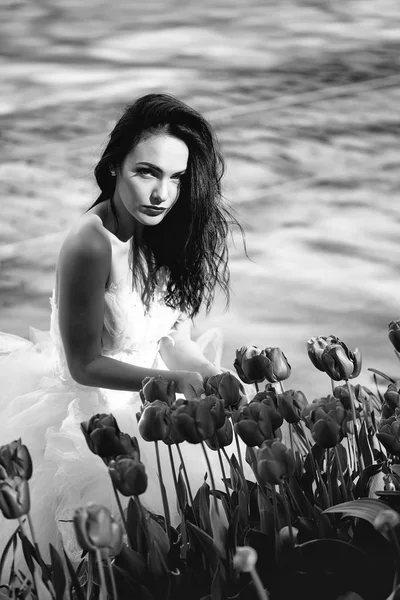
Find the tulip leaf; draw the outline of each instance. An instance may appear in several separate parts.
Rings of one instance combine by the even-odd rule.
[[[193,508],[197,515],[201,526],[204,531],[210,535],[211,535],[211,524],[209,515],[210,499],[210,487],[205,481],[199,489],[194,499],[194,503]]]
[[[189,529],[194,535],[198,541],[204,555],[209,562],[213,571],[216,567],[218,562],[218,553],[213,540],[207,533],[195,525],[187,521],[187,525]]]
[[[76,599],[79,600],[85,600],[82,588],[81,587],[74,569],[68,556],[64,549],[63,551],[66,562],[69,574],[71,578],[71,581],[76,593]]]
[[[179,470],[177,481],[177,487],[176,492],[177,494],[178,506],[183,514],[188,501],[187,491],[185,483],[183,478],[182,471],[182,465]]]
[[[365,421],[363,421],[359,434],[359,440],[361,453],[364,459],[365,467],[367,467],[373,464],[374,460],[373,452],[372,451],[368,437],[367,427]]]
[[[17,537],[19,530],[19,525],[11,536],[6,545],[1,556],[0,563],[0,582],[2,579],[1,577],[4,566],[5,561],[12,544],[13,544],[14,554],[15,554],[16,547],[17,543]]]
[[[56,600],[63,600],[66,583],[66,579],[62,562],[60,557],[57,551],[52,544],[49,544],[50,553],[52,569],[52,580],[54,587],[56,595]]]
[[[378,375],[394,384],[396,383],[396,380],[395,380],[389,376],[378,370],[373,368],[368,368],[368,370]]]
[[[221,562],[219,562],[214,574],[211,586],[211,600],[222,600],[225,598],[224,589],[224,584],[225,582],[221,570]]]
[[[237,543],[238,526],[239,518],[239,508],[240,507],[236,506],[235,510],[234,510],[230,520],[228,531],[228,547],[231,552],[234,553],[236,549]]]
[[[133,599],[148,600],[154,600],[153,596],[146,587],[138,583],[132,578],[128,572],[116,565],[112,566],[114,570],[116,583],[118,600],[129,600]]]
[[[378,500],[371,498],[360,498],[360,499],[347,502],[331,507],[325,510],[324,513],[342,513],[345,517],[349,516],[364,519],[373,525],[375,520],[379,513],[383,510],[392,512],[397,518],[397,513],[386,504]]]
[[[145,576],[146,570],[146,562],[142,555],[141,555],[136,551],[128,547],[124,544],[120,553],[115,557],[114,562],[115,565],[127,573],[137,581],[139,582],[143,581]]]

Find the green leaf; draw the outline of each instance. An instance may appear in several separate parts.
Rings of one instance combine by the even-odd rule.
[[[69,574],[71,578],[72,584],[75,590],[77,600],[85,600],[84,596],[83,591],[80,585],[74,569],[68,556],[65,551],[66,550],[63,550],[66,561]]]
[[[331,507],[325,510],[324,513],[342,513],[345,517],[350,516],[363,519],[373,525],[376,518],[382,510],[390,511],[397,517],[397,512],[389,508],[388,505],[378,500],[371,498],[360,498],[360,499],[347,502]]]
[[[185,510],[185,508],[188,502],[188,497],[186,487],[182,473],[182,464],[180,467],[178,476],[177,481],[177,497],[180,509],[183,513]]]
[[[166,555],[160,547],[160,545],[156,539],[152,539],[151,544],[148,555],[148,567],[150,575],[153,577],[159,578],[166,574],[169,571],[166,560]]]
[[[140,582],[144,580],[146,571],[146,562],[142,555],[141,555],[136,551],[124,545],[121,551],[114,559],[114,564],[125,571],[137,581]]]
[[[234,511],[232,516],[230,520],[228,531],[228,547],[232,555],[236,551],[237,543],[238,526],[239,514],[239,507],[237,506]]]
[[[396,383],[396,380],[393,379],[389,376],[380,371],[373,368],[368,368],[368,370],[378,375],[394,384]]]
[[[226,583],[222,575],[221,568],[221,563],[218,563],[217,569],[215,571],[211,586],[211,600],[225,600],[226,596],[224,592],[224,583]]]
[[[369,442],[367,428],[366,423],[367,422],[363,421],[359,434],[359,438],[361,453],[364,459],[365,467],[372,465],[374,461],[374,456]]]
[[[1,556],[0,563],[0,581],[2,580],[1,578],[2,572],[7,555],[10,549],[12,544],[14,545],[14,554],[16,549],[18,530],[19,532],[19,526],[18,526],[8,541]]]
[[[212,538],[205,532],[194,524],[187,522],[187,525],[189,529],[194,535],[198,541],[203,552],[203,553],[209,562],[213,570],[215,569],[218,563],[218,552],[215,546]]]
[[[52,583],[53,583],[56,595],[56,600],[63,600],[66,583],[66,579],[62,562],[60,557],[57,551],[52,544],[49,544],[51,561],[52,567]]]
[[[355,487],[355,494],[356,498],[367,497],[369,493],[370,479],[382,470],[382,464],[372,464],[364,469],[359,478]]]
[[[209,514],[210,498],[210,487],[205,481],[199,489],[194,499],[194,505],[193,507],[198,517],[199,523],[204,531],[211,535],[211,526]]]

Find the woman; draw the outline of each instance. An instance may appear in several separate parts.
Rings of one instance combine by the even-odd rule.
[[[50,342],[43,341],[7,355],[0,364],[0,373],[3,396],[0,407],[0,445],[20,437],[30,450],[35,472],[30,483],[32,500],[31,513],[40,545],[46,553],[49,542],[59,546],[60,531],[64,545],[71,556],[77,558],[79,554],[70,520],[75,508],[91,500],[109,506],[116,516],[117,512],[107,470],[102,461],[88,450],[78,424],[96,413],[113,413],[121,430],[138,437],[149,484],[142,503],[154,512],[163,513],[153,445],[143,441],[137,433],[136,413],[142,404],[138,393],[144,378],[159,375],[176,382],[176,390],[189,399],[202,394],[204,378],[220,373],[221,341],[217,331],[208,332],[198,345],[190,339],[191,320],[203,305],[210,309],[217,284],[229,295],[229,276],[226,244],[230,215],[222,205],[220,183],[224,165],[212,129],[202,116],[175,98],[162,94],[149,94],[129,105],[116,125],[95,171],[101,194],[70,231],[61,249],[56,270],[56,283],[51,302]],[[185,454],[196,490],[201,485],[206,468],[198,458],[198,448],[186,444]],[[166,452],[162,464],[172,508],[176,505]],[[0,548],[15,528],[15,521],[5,525],[2,519]],[[15,375],[19,368],[24,375],[19,391]],[[33,358],[31,373],[25,365]],[[55,512],[58,528],[51,517]],[[204,350],[216,364],[206,358]]]

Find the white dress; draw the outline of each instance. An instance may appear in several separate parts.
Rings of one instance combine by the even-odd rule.
[[[48,560],[48,542],[60,549],[60,539],[72,560],[77,561],[81,552],[76,542],[71,520],[75,508],[91,501],[108,506],[117,519],[118,510],[107,469],[102,460],[89,450],[79,425],[97,413],[113,413],[121,430],[137,437],[148,477],[148,489],[141,497],[143,505],[154,513],[163,514],[162,503],[158,481],[154,443],[145,442],[138,432],[136,415],[141,405],[140,394],[82,386],[74,381],[69,373],[58,325],[58,313],[54,291],[50,300],[51,308],[50,332],[32,331],[32,341],[0,332],[0,446],[20,437],[32,456],[34,472],[29,483],[31,494],[31,515],[39,545],[44,557]],[[143,367],[166,368],[159,354],[160,340],[173,332],[177,322],[186,316],[164,304],[162,290],[158,289],[149,311],[145,311],[138,292],[132,291],[128,274],[123,278],[110,284],[105,291],[105,309],[102,341],[103,355]],[[182,448],[194,493],[203,482],[206,471],[206,463],[199,446],[183,443]],[[179,521],[167,447],[161,441],[160,446],[163,475],[168,495],[173,524],[177,525]],[[207,332],[197,341],[207,357],[216,364],[220,363],[222,348],[222,338],[218,328]],[[7,541],[18,525],[17,521],[7,521],[0,512],[0,555]],[[118,265],[114,265],[114,258],[124,245],[110,233],[113,251],[111,272],[118,273]],[[210,451],[214,465],[218,465],[216,454]],[[129,500],[121,497],[125,507]],[[174,447],[174,455],[178,465],[178,457]],[[220,476],[218,488],[223,489]]]

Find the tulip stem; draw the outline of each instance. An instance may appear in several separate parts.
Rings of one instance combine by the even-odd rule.
[[[281,529],[280,524],[280,522],[278,508],[277,498],[275,486],[274,484],[271,484],[271,488],[273,504],[274,516],[275,527],[277,532]]]
[[[133,550],[129,535],[127,523],[123,510],[118,494],[118,492],[113,480],[111,480],[118,507],[120,513],[123,526],[127,535],[128,545],[131,550]]]
[[[327,483],[329,502],[330,506],[333,506],[332,482],[331,480],[330,459],[330,450],[328,447],[326,450],[326,471]]]
[[[176,493],[181,511],[184,512],[184,506],[182,506],[181,501],[179,494],[178,482],[176,474],[175,466],[173,456],[171,445],[168,445],[168,449],[171,468]]]
[[[279,486],[281,496],[283,500],[284,507],[286,519],[288,526],[289,532],[289,536],[291,544],[293,547],[295,545],[292,525],[289,506],[283,485],[283,481],[280,481]]]
[[[217,451],[220,464],[221,471],[224,483],[227,496],[228,500],[230,500],[230,495],[228,487],[226,480],[226,475],[225,470],[222,459],[221,450],[218,444],[217,449]]]
[[[201,440],[201,444],[207,465],[208,470],[210,475],[211,485],[213,493],[213,497],[214,501],[215,509],[218,516],[220,515],[219,508],[217,500],[215,482],[211,466],[204,442],[202,441]]]
[[[171,525],[170,518],[170,514],[167,495],[166,496],[166,491],[163,480],[162,473],[160,457],[159,451],[158,440],[156,440],[155,443],[157,461],[158,473],[160,481],[160,487],[163,505],[164,509],[165,521],[166,532],[168,536],[171,545],[171,530],[170,532]]]
[[[339,453],[338,450],[338,446],[337,444],[334,448],[335,455],[339,477],[340,482],[342,487],[343,492],[342,490],[343,501],[348,501],[348,496],[347,489],[345,481]]]
[[[319,492],[322,501],[325,495],[324,493],[324,484],[319,468],[317,470],[317,464],[314,457],[310,443],[308,439],[306,429],[305,431],[304,423],[300,420],[301,428],[302,428],[305,441],[310,459],[310,462],[317,488]]]
[[[282,395],[285,391],[282,381],[279,380],[280,390],[281,388],[281,390]]]
[[[259,391],[259,386],[257,382],[254,382],[255,387],[256,391],[257,394]]]
[[[106,561],[107,561],[107,565],[109,572],[111,581],[112,589],[112,600],[118,600],[118,598],[116,584],[113,570],[109,556],[107,556]]]
[[[104,567],[102,561],[101,554],[101,550],[98,548],[95,549],[99,572],[101,584],[101,592],[100,599],[103,600],[107,600],[108,593],[107,588],[104,570]]]
[[[18,516],[18,520],[20,528],[20,534],[28,540],[29,540],[25,527],[25,524],[20,516],[19,518]],[[36,579],[32,572],[33,585],[36,595],[37,599],[39,600],[39,596],[36,583]]]
[[[363,457],[361,451],[360,443],[358,433],[356,417],[355,404],[355,398],[348,379],[346,379],[346,383],[350,398],[351,407],[353,420],[354,434],[358,453],[359,465],[362,471],[365,470],[365,466]]]
[[[331,378],[330,377],[332,392],[332,394],[335,395],[334,393],[335,391],[335,387],[334,380]]]
[[[231,416],[233,432],[234,432],[235,441],[237,449],[239,464],[243,474],[244,480],[245,478],[244,473],[244,469],[241,452],[240,447],[239,438],[235,429],[232,417],[232,410],[231,412]]]
[[[88,557],[88,580],[86,594],[86,600],[90,600],[92,594],[93,582],[93,556],[92,552],[89,552]]]
[[[192,508],[194,505],[194,501],[193,497],[186,467],[181,450],[179,444],[176,444],[176,445],[180,459],[183,470],[184,475],[188,491],[190,501]]]
[[[251,569],[250,573],[259,598],[259,600],[269,600],[269,596],[265,589],[257,572],[255,568]]]
[[[32,520],[29,511],[26,516],[27,516],[28,523],[35,549],[37,553],[41,568],[46,570],[48,575],[50,576],[50,573],[41,555],[39,547],[36,538]],[[55,597],[55,591],[52,582],[49,580],[48,582],[49,588],[52,592]]]

